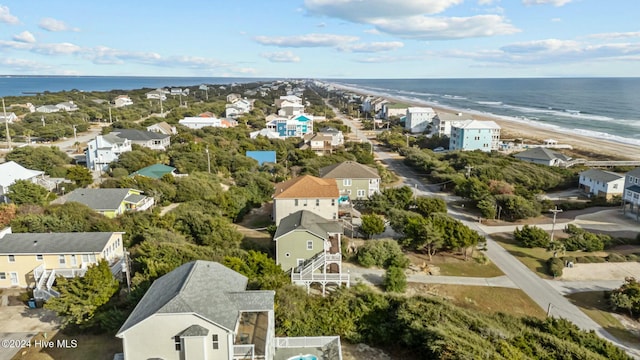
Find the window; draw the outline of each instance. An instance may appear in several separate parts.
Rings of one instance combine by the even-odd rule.
[[[335,206],[335,199],[331,199],[331,206]]]
[[[613,184],[613,189],[617,189],[618,188],[618,184]]]
[[[71,261],[70,261],[72,266],[76,266],[77,264],[77,262],[76,255],[70,255],[71,259]]]
[[[0,280],[5,280],[6,278],[6,273],[4,272],[0,272]]]
[[[307,206],[308,204],[308,200],[305,199],[303,203],[303,206]]]
[[[181,341],[180,336],[174,336],[174,342],[176,352],[181,350]]]
[[[36,256],[36,260],[38,261],[42,261],[43,259],[43,255],[41,254],[37,254]]]
[[[15,255],[8,255],[8,262],[12,263],[15,262]]]
[[[219,343],[218,336],[217,334],[213,334],[212,337],[212,345],[214,350],[220,349],[219,348]]]
[[[66,263],[65,255],[59,255],[59,264],[61,265],[65,265]]]
[[[296,199],[294,201],[294,206],[298,206],[299,205],[299,201],[300,200]]]
[[[473,137],[475,138],[473,139],[477,141],[481,139],[480,138],[479,136],[475,136],[477,137]]]
[[[352,180],[350,179],[343,179],[343,186],[351,186],[352,184]]]
[[[309,250],[313,250],[313,242],[312,240],[308,240],[306,246],[308,251]]]
[[[358,190],[357,191],[357,197],[364,197],[365,195],[365,190],[361,189],[360,189]]]
[[[320,199],[316,199],[315,206],[316,204],[316,207],[320,206]]]

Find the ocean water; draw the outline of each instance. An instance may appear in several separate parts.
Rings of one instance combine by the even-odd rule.
[[[536,126],[548,128],[565,133],[582,135],[632,144],[640,146],[640,78],[535,78],[525,79],[512,79],[369,79],[327,80],[332,83],[380,95],[385,95],[433,106],[438,106],[465,112],[497,116],[509,120],[523,122]]]
[[[86,91],[128,90],[146,88],[154,89],[164,87],[195,86],[203,84],[220,84],[245,83],[257,81],[267,81],[271,79],[250,78],[190,77],[146,77],[124,76],[6,76],[0,76],[0,96],[23,96],[46,91],[54,92],[75,90]]]

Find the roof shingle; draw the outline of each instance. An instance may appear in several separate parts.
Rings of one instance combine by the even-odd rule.
[[[277,199],[300,198],[339,198],[339,191],[336,183],[334,179],[323,179],[309,175],[305,175],[276,184],[274,198]]]

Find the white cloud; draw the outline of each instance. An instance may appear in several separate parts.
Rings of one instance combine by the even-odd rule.
[[[523,0],[523,4],[528,5],[537,5],[550,4],[557,7],[563,6],[573,1],[574,0]]]
[[[554,22],[560,22],[563,20],[560,18],[552,18],[551,21]]]
[[[416,56],[374,56],[372,57],[355,58],[354,61],[364,63],[391,63],[396,62],[415,61],[423,59],[422,57]]]
[[[29,50],[33,49],[34,45],[34,44],[27,43],[20,41],[12,41],[0,40],[0,48],[6,48],[20,50]]]
[[[500,1],[498,0],[478,0],[478,4],[481,5],[492,5],[494,3]]]
[[[16,41],[21,42],[30,43],[34,43],[37,41],[36,40],[33,34],[28,31],[23,31],[22,33],[14,35],[12,38]]]
[[[285,51],[281,52],[276,52],[264,53],[260,55],[272,62],[285,62],[283,63],[299,62],[300,60],[301,59],[290,51]]]
[[[41,54],[48,55],[66,55],[71,54],[80,53],[82,49],[80,46],[74,44],[68,43],[52,43],[48,44],[35,44],[31,51]]]
[[[374,22],[377,30],[404,38],[427,40],[457,39],[475,37],[485,37],[499,35],[511,34],[521,31],[506,21],[504,17],[497,15],[478,15],[470,17],[445,17],[439,18],[420,16],[415,16],[408,18],[395,20],[383,19],[379,19]]]
[[[14,71],[35,71],[48,70],[52,68],[48,65],[40,63],[30,60],[10,58],[0,58],[0,65],[8,68]]]
[[[0,5],[0,22],[15,25],[20,23],[19,18],[11,14],[10,9],[6,6],[4,6]]]
[[[70,27],[63,21],[51,18],[43,18],[40,22],[38,26],[43,29],[51,32],[72,31],[79,31],[79,29]]]
[[[640,32],[615,32],[611,33],[605,33],[593,34],[587,37],[589,38],[600,39],[611,39],[632,38],[636,38],[636,37],[640,38]]]
[[[377,42],[354,44],[347,44],[338,46],[337,49],[343,51],[347,52],[370,53],[389,51],[401,48],[405,45],[401,42],[397,41],[390,42]]]
[[[394,1],[386,0],[305,0],[304,5],[308,12],[312,14],[339,18],[350,21],[357,22],[366,22],[370,19],[381,18],[389,18],[404,17],[417,14],[435,14],[440,13],[452,6],[461,4],[464,0],[396,0]]]
[[[329,34],[305,34],[307,35],[287,36],[274,37],[264,36],[258,36],[253,39],[260,44],[282,47],[332,47],[349,42],[357,41],[358,37],[353,36]]]
[[[376,29],[368,29],[363,31],[366,32],[364,33],[376,35],[380,34],[380,31]]]

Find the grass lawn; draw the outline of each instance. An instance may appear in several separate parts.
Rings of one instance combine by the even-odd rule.
[[[410,292],[418,294],[429,294],[444,297],[456,305],[467,309],[481,311],[489,314],[500,312],[518,316],[532,316],[540,318],[546,318],[546,313],[529,296],[519,289],[493,287],[435,284],[409,284]]]
[[[110,335],[88,335],[84,334],[74,335],[67,335],[60,333],[49,333],[46,340],[41,332],[33,338],[31,342],[33,345],[35,340],[48,341],[53,341],[55,345],[51,348],[37,348],[33,346],[24,350],[15,355],[12,360],[56,360],[60,359],[71,360],[112,360],[115,353],[122,352],[122,341],[114,336]],[[68,348],[61,346],[57,346],[57,341],[67,340]],[[72,348],[73,340],[76,340],[78,347]]]
[[[480,263],[475,258],[465,261],[462,256],[445,253],[437,254],[432,257],[432,261],[428,261],[428,255],[417,253],[412,253],[408,256],[412,264],[420,266],[425,263],[440,268],[440,275],[451,276],[480,277],[497,277],[505,274],[494,264],[489,261],[485,263]],[[477,251],[474,256],[478,256]]]
[[[578,307],[593,320],[603,327],[608,332],[620,340],[636,346],[640,345],[640,338],[636,335],[628,330],[609,310],[603,291],[593,291],[591,292],[584,292],[568,295],[567,297],[572,303]]]

